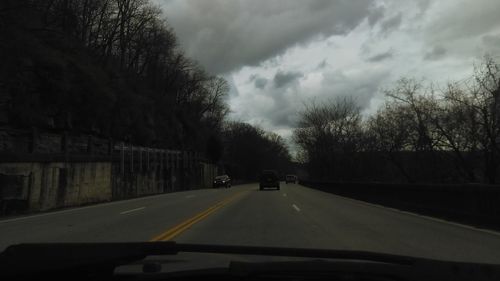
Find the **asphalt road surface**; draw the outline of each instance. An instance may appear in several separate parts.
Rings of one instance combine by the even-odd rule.
[[[293,184],[282,184],[281,190],[258,191],[258,184],[234,186],[229,189],[211,189],[187,191],[102,204],[34,215],[10,218],[0,220],[0,251],[12,244],[27,242],[106,242],[174,240],[178,242],[212,244],[320,248],[371,251],[448,260],[494,263],[500,263],[500,233],[484,230],[403,212],[341,197]]]

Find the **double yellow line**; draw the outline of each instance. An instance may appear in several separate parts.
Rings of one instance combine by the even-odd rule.
[[[192,226],[198,222],[202,220],[226,205],[240,196],[246,192],[240,192],[217,203],[211,207],[201,212],[179,224],[171,228],[159,235],[149,241],[166,241],[171,240],[178,235],[185,231]]]

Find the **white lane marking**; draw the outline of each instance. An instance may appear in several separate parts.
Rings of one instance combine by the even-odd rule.
[[[119,214],[126,214],[137,211],[144,209],[145,209],[145,207],[141,207],[139,208],[138,208],[122,212]]]
[[[177,191],[179,192],[174,192],[163,194],[156,194],[137,198],[107,202],[103,202],[97,203],[93,205],[82,207],[75,206],[70,209],[58,211],[50,211],[46,213],[25,216],[9,219],[0,219],[0,224],[13,222],[31,219],[43,217],[47,216],[63,214],[68,213],[75,212],[83,210],[95,208],[104,207],[115,205],[126,204],[132,202],[146,200],[154,199],[158,199],[162,197],[168,197],[175,196],[182,192],[190,192],[188,191]]]
[[[196,197],[196,195],[187,195],[185,198],[189,199],[190,198]]]
[[[298,212],[302,211],[301,210],[297,205],[293,204],[292,203],[292,207]]]
[[[282,195],[285,197],[288,195],[285,193]]]
[[[500,232],[495,231],[493,230],[485,229],[459,223],[437,218],[411,212],[398,209],[377,204],[346,197],[330,193],[326,193],[333,196],[348,200],[359,204],[373,207],[387,210],[420,218],[432,221],[450,225],[484,233],[496,236],[500,236]],[[324,192],[303,186],[300,186],[307,189],[313,191],[324,193]]]
[[[97,203],[99,204],[83,207],[76,207],[68,210],[56,211],[52,211],[47,213],[41,214],[22,217],[10,219],[2,220],[0,220],[0,224],[5,223],[19,221],[48,216],[61,214],[74,212],[83,210],[88,209],[96,208],[106,206],[125,203],[125,201],[116,201],[118,202],[102,203]],[[134,201],[137,199],[133,199],[128,202],[132,201]]]

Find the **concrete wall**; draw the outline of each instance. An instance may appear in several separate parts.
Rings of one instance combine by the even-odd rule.
[[[122,171],[119,165],[113,165],[112,176],[112,181],[113,199],[123,199],[162,193],[171,192],[181,189],[179,170],[172,167],[163,167],[159,165],[151,165],[148,170],[136,171]]]
[[[111,201],[111,166],[111,162],[19,162],[17,163],[0,163],[0,181],[2,193],[0,197],[4,213],[23,211],[26,209],[32,211],[42,211],[57,208],[80,205],[94,202]]]
[[[217,166],[208,163],[202,162],[200,164],[200,181],[201,179],[200,185],[204,188],[210,188],[213,186],[213,182],[214,178],[218,175],[218,171]]]
[[[79,162],[74,161],[58,162],[39,161],[25,162],[0,162],[0,214],[10,214],[29,211],[33,212],[114,200],[124,199],[189,189],[206,188],[211,188],[213,179],[217,174],[217,166],[202,162],[190,166],[182,164],[169,164],[165,160],[159,161],[151,161],[147,166],[132,165],[130,161],[125,165],[121,165],[120,161],[93,161],[88,160]]]
[[[140,147],[120,142],[115,144],[112,140],[85,135],[71,135],[64,133],[40,133],[35,130],[29,131],[0,129],[0,215],[29,211],[33,212],[113,200],[117,200],[183,190],[211,187],[211,183],[217,172],[217,168],[202,161],[196,152]]]
[[[183,159],[180,152],[176,151],[152,149],[131,146],[127,147],[117,145],[115,152],[115,158],[113,163],[112,176],[113,199],[123,199],[168,192],[191,188],[188,181],[184,179],[184,174],[193,169],[194,165],[188,165],[187,159]]]

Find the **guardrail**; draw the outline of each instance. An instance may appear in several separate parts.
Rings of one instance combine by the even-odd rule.
[[[301,180],[301,184],[308,187],[335,194],[381,205],[443,218],[479,226],[500,229],[500,186],[496,185],[474,184],[412,184],[360,182],[328,182]]]

